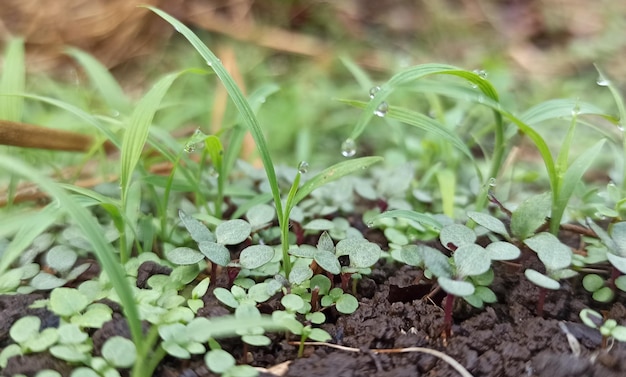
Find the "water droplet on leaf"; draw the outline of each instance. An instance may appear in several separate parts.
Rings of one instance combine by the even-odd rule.
[[[353,139],[349,138],[342,143],[341,148],[341,152],[344,157],[353,157],[356,153],[356,143]]]
[[[616,126],[620,132],[624,132],[624,126],[620,123],[619,122]]]
[[[482,79],[486,79],[488,75],[486,71],[481,69],[477,69],[472,72],[474,73],[480,77]]]
[[[611,84],[610,80],[609,80],[602,75],[600,75],[596,81],[597,85],[605,87],[610,85]]]
[[[304,161],[301,161],[298,166],[298,171],[302,174],[304,174],[308,172],[309,166],[308,162]]]
[[[381,102],[378,106],[374,112],[375,115],[381,117],[385,117],[389,109],[389,106],[387,102]]]
[[[377,93],[381,90],[380,86],[373,86],[369,91],[369,95],[370,99],[373,99]]]
[[[581,109],[579,105],[577,103],[572,110],[571,113],[572,116],[577,116],[581,113]]]
[[[496,185],[496,178],[494,177],[490,177],[488,181],[488,185],[490,188],[494,188]]]

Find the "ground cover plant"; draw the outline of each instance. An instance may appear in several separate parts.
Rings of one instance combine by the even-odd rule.
[[[617,112],[579,99],[548,99],[525,110],[511,107],[485,71],[431,63],[409,66],[375,84],[360,66],[345,56],[342,65],[367,88],[356,98],[339,98],[340,105],[359,109],[328,157],[296,159],[284,166],[275,163],[271,150],[272,136],[260,124],[262,109],[278,88],[264,84],[247,96],[216,54],[188,27],[162,10],[148,8],[183,36],[202,63],[162,75],[137,101],[129,98],[108,70],[86,52],[71,48],[67,52],[89,76],[94,105],[82,106],[55,94],[30,92],[25,85],[23,40],[15,39],[6,48],[0,91],[0,123],[11,127],[31,121],[26,110],[34,109],[80,120],[95,135],[86,157],[65,156],[66,160],[85,168],[92,157],[99,157],[101,173],[116,172],[114,181],[82,186],[61,175],[42,174],[35,164],[46,156],[0,154],[0,166],[8,175],[4,215],[0,223],[0,305],[3,309],[0,366],[4,375],[72,376],[265,375],[342,375],[509,376],[621,375],[626,369],[623,361],[625,268],[623,207],[626,146],[621,125],[626,114],[619,88],[598,67],[599,83],[616,104]],[[234,106],[221,128],[210,133],[195,128],[178,138],[162,124],[186,122],[194,111],[201,113],[205,107],[173,95],[179,86],[207,85],[217,80]],[[528,176],[509,176],[511,159],[523,138],[537,152],[543,172],[537,174],[530,189],[515,191],[506,186],[530,186]],[[392,147],[374,145],[374,155],[365,155],[376,120],[406,139]],[[19,203],[18,188],[22,178],[37,185],[47,198],[38,209]],[[604,153],[611,155],[611,182],[600,184],[583,178]],[[249,131],[262,169],[238,160]],[[593,131],[582,151],[575,150],[579,124]],[[474,125],[460,128],[458,118],[471,117]],[[561,128],[546,135],[543,125],[558,124]],[[428,103],[432,113],[424,112],[414,99]],[[105,152],[110,146],[119,151],[117,160]],[[267,369],[287,361],[289,370]],[[550,137],[563,140],[555,149]]]

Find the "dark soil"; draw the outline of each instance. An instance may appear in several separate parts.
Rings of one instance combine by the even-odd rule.
[[[563,283],[561,290],[547,292],[543,318],[535,315],[539,289],[524,278],[520,270],[502,265],[496,265],[496,279],[491,286],[500,301],[481,310],[473,309],[462,300],[456,300],[453,333],[447,340],[442,335],[443,313],[441,306],[442,293],[426,296],[433,286],[427,284],[416,285],[415,280],[420,278],[419,272],[412,268],[381,262],[371,275],[360,281],[358,294],[360,301],[360,308],[353,315],[340,315],[332,310],[327,312],[328,323],[321,326],[334,337],[331,343],[361,349],[357,354],[323,346],[307,347],[306,358],[296,359],[297,347],[275,333],[271,335],[274,341],[270,347],[249,349],[252,365],[268,368],[289,360],[288,370],[279,374],[264,372],[264,376],[318,377],[323,376],[395,376],[451,377],[460,375],[445,362],[433,356],[417,352],[377,354],[369,350],[423,347],[438,350],[457,360],[475,377],[570,377],[595,376],[599,377],[626,376],[626,347],[618,342],[608,351],[601,349],[601,338],[598,332],[580,323],[578,313],[584,306],[606,311],[607,316],[624,325],[626,318],[623,295],[618,295],[614,303],[603,306],[593,302],[576,279]],[[28,309],[28,305],[44,295],[0,296],[0,348],[9,344],[8,330],[13,322],[25,314],[41,316],[46,326],[58,326],[58,320],[44,309]],[[46,354],[13,357],[1,375],[9,376],[19,373],[32,376],[39,370],[46,368],[57,370],[67,377],[71,368]],[[204,365],[201,357],[190,360],[165,359],[155,372],[155,376],[213,376]],[[112,321],[92,334],[96,351],[107,338],[114,335],[130,336],[122,315],[115,315]],[[229,313],[208,293],[205,308],[198,314],[212,317]],[[224,348],[243,360],[242,343],[236,339],[222,341]],[[581,345],[581,356],[575,356],[560,323],[565,325]],[[278,304],[276,299],[260,308],[265,311]],[[153,266],[145,266],[151,271],[168,272]],[[225,276],[219,284],[227,284]]]

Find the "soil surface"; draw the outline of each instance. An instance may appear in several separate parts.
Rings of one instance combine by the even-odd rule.
[[[539,289],[524,278],[522,271],[515,267],[495,264],[496,279],[491,287],[498,297],[498,302],[480,310],[471,307],[460,299],[456,300],[452,336],[446,339],[442,335],[443,311],[441,307],[442,293],[432,292],[432,284],[415,284],[422,277],[417,269],[381,260],[370,276],[362,278],[358,287],[359,309],[351,315],[340,315],[334,309],[326,311],[327,321],[322,327],[332,335],[334,344],[355,348],[360,352],[350,352],[323,346],[307,346],[305,358],[296,358],[297,347],[277,334],[269,334],[273,341],[271,346],[247,349],[250,363],[274,372],[262,372],[261,376],[320,377],[395,376],[452,377],[461,375],[440,358],[419,352],[393,353],[374,353],[372,349],[397,349],[411,347],[422,347],[441,351],[459,362],[475,377],[588,377],[626,376],[626,346],[616,342],[610,350],[602,350],[600,333],[581,324],[578,314],[584,306],[603,311],[623,325],[626,320],[625,296],[619,292],[614,303],[601,305],[594,303],[582,287],[578,278],[563,282],[560,291],[549,291],[546,297],[543,318],[535,314]],[[0,296],[0,349],[9,344],[8,330],[13,322],[24,315],[37,315],[43,319],[44,326],[58,326],[58,319],[45,309],[28,309],[31,302],[46,296],[39,293],[30,295]],[[13,357],[1,375],[10,376],[20,373],[33,377],[36,371],[48,368],[56,370],[68,377],[72,368],[47,354],[36,354],[23,357]],[[185,376],[214,376],[206,368],[201,357],[183,361],[166,357],[155,372],[156,377]],[[130,336],[118,305],[110,304],[116,312],[112,321],[92,333],[96,354],[105,340],[114,335]],[[221,306],[209,291],[204,299],[206,306],[197,314],[209,317],[227,314],[228,310]],[[221,341],[222,346],[242,361],[244,349],[239,339]],[[271,312],[273,307],[278,307],[278,297],[260,306],[261,312]],[[565,331],[569,332],[580,346],[580,355],[574,354]],[[159,266],[147,265],[141,269],[150,273],[169,273]],[[228,284],[225,273],[216,286]],[[523,265],[535,264],[532,254]],[[282,371],[271,368],[282,363]]]

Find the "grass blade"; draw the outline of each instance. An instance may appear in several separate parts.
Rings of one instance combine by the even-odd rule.
[[[405,210],[390,210],[382,213],[372,218],[371,221],[384,218],[403,218],[415,221],[420,223],[431,227],[436,230],[439,230],[443,227],[442,224],[429,215],[413,211]]]
[[[536,124],[550,119],[554,119],[562,117],[570,117],[573,115],[592,114],[604,116],[604,114],[602,110],[594,105],[576,100],[564,99],[556,99],[543,102],[529,109],[522,114],[519,119],[527,124]]]
[[[488,97],[497,102],[499,100],[497,92],[490,82],[484,79],[477,74],[454,66],[441,64],[424,64],[410,68],[395,75],[386,83],[380,86],[380,90],[376,92],[376,94],[372,100],[368,102],[356,125],[350,137],[354,139],[358,138],[370,121],[379,105],[395,90],[409,83],[428,76],[438,74],[443,74],[457,76],[465,79],[469,81]]]
[[[25,83],[25,78],[24,43],[23,39],[19,38],[15,38],[10,40],[6,45],[6,52],[4,58],[3,74],[0,80],[0,93],[5,94],[24,93]],[[24,101],[22,97],[12,95],[4,98],[0,103],[0,119],[18,122],[21,121]]]
[[[132,174],[139,160],[148,136],[151,123],[162,99],[171,85],[184,71],[163,76],[154,86],[140,101],[135,108],[128,123],[123,139],[121,154],[121,172],[120,179],[122,203],[124,204],[130,185]]]
[[[373,156],[371,157],[366,157],[344,161],[327,168],[310,179],[299,188],[292,203],[294,206],[306,197],[317,188],[342,177],[363,169],[375,163],[382,161],[382,157]]]
[[[247,126],[251,133],[257,147],[267,175],[276,207],[278,218],[282,218],[282,207],[278,183],[273,163],[262,130],[252,109],[233,79],[219,60],[207,46],[185,25],[168,14],[154,7],[145,6],[169,23],[186,38],[206,62],[215,72],[218,77],[223,84],[240,115],[243,121]]]
[[[91,55],[77,48],[68,48],[65,52],[79,62],[89,77],[91,82],[101,95],[103,99],[112,111],[117,111],[124,114],[130,111],[130,102],[122,89],[109,70]]]

